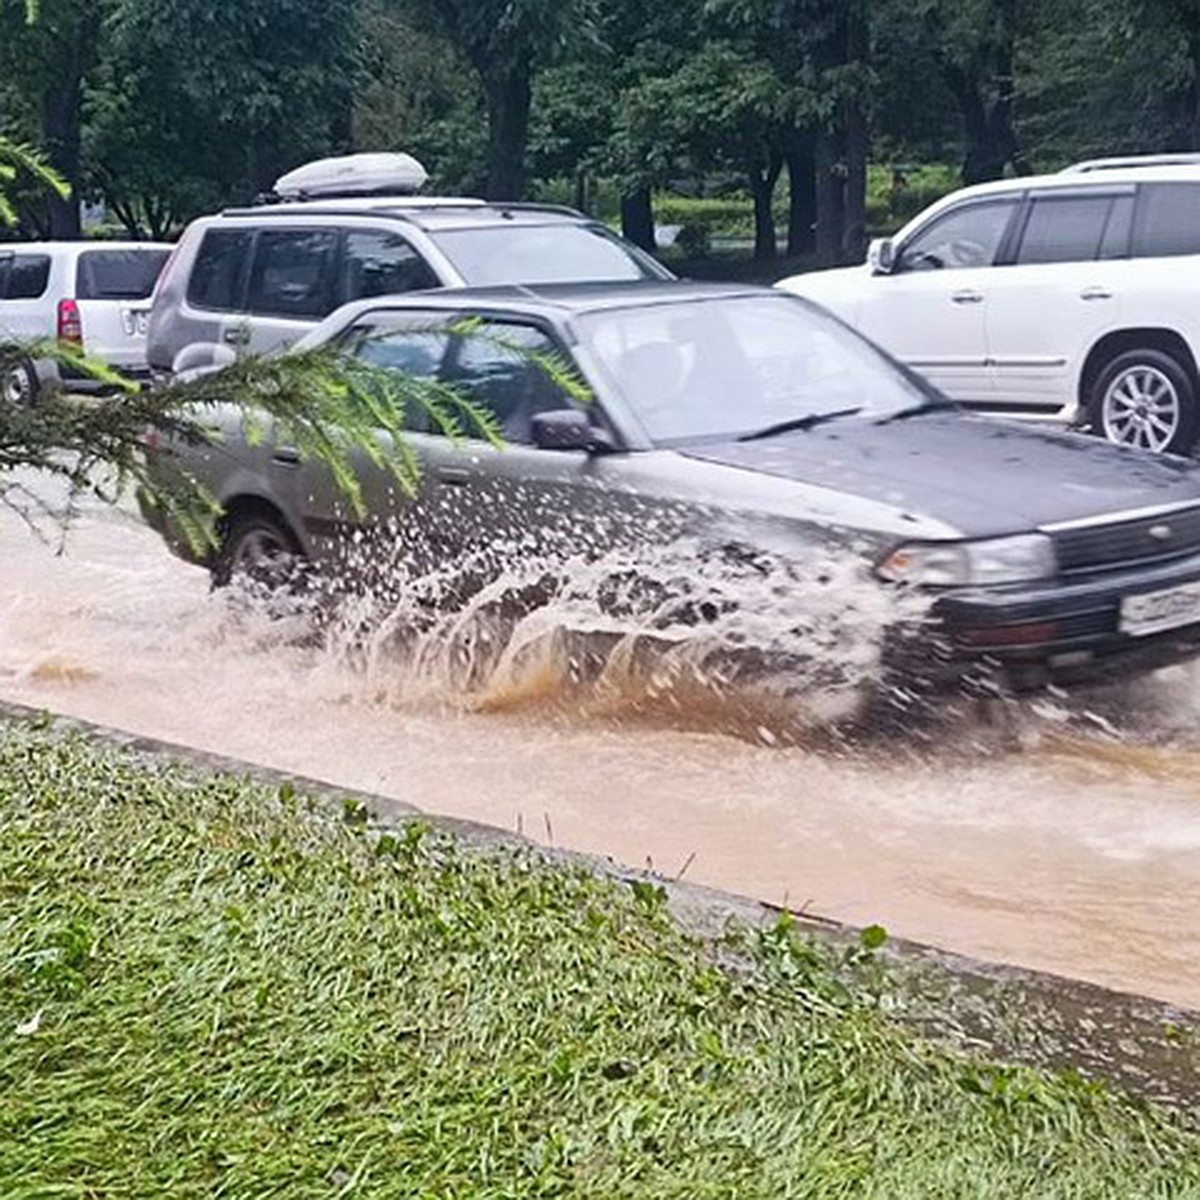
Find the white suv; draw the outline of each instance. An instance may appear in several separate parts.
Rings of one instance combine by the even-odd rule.
[[[1157,451],[1189,452],[1200,435],[1200,386],[1196,370],[1200,351],[1200,164],[1131,159],[1080,164],[1056,175],[1003,180],[960,190],[927,208],[894,237],[873,243],[865,266],[790,277],[777,285],[826,306],[926,377],[953,399],[979,409],[1081,425],[1115,442]]]
[[[88,354],[135,378],[147,377],[146,336],[152,290],[172,247],[157,243],[80,242],[0,243],[0,345],[56,340],[77,344]],[[52,362],[23,359],[11,364],[0,379],[0,396],[11,403],[27,403],[35,399],[40,388],[56,379],[57,369]],[[72,389],[84,390],[93,382],[82,378],[71,380]]]

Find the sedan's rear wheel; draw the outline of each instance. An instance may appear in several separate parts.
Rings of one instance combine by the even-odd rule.
[[[273,591],[298,589],[304,575],[305,559],[293,536],[280,519],[264,514],[254,513],[234,517],[227,525],[212,570],[214,586],[224,587],[238,580]]]
[[[1174,357],[1162,351],[1144,349],[1125,352],[1113,359],[1098,376],[1092,390],[1092,424],[1095,432],[1114,443],[1156,452],[1188,453],[1196,441],[1197,419],[1195,388],[1189,374]]]

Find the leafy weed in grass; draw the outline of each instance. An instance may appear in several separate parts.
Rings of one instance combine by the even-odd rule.
[[[869,968],[882,931],[869,932],[849,973],[842,955],[804,942],[786,921],[759,936],[760,977],[730,975],[673,925],[653,887],[626,888],[521,852],[470,853],[419,822],[388,833],[306,813],[293,792],[157,766],[79,739],[0,725],[0,1197],[606,1197],[1200,1197],[1200,1139],[1159,1110],[1118,1100],[1096,1085],[947,1054],[890,1025],[877,1007]]]

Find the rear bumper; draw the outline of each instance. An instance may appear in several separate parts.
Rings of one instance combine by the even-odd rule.
[[[1200,582],[1200,554],[1162,565],[1101,573],[1078,579],[1003,590],[982,590],[941,595],[933,604],[933,617],[939,634],[932,674],[955,678],[990,666],[1019,687],[1058,682],[1069,683],[1135,675],[1200,656],[1200,608],[1194,621],[1139,637],[1122,629],[1121,614],[1123,600]],[[927,643],[922,650],[927,661],[931,656]]]

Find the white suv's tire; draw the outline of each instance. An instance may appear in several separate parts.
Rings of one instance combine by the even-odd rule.
[[[6,367],[0,375],[0,398],[7,404],[24,407],[29,407],[37,402],[40,391],[40,381],[34,365],[28,359],[20,359]]]
[[[1171,354],[1155,349],[1128,350],[1111,360],[1098,375],[1091,389],[1089,409],[1091,427],[1096,434],[1114,443],[1152,451],[1185,454],[1192,450],[1197,438],[1197,402],[1195,386],[1188,372]]]

